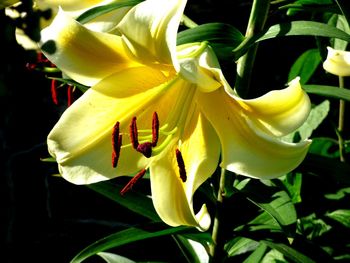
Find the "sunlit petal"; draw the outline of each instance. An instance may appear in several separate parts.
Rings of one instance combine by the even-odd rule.
[[[292,170],[298,166],[304,158],[307,152],[310,142],[306,141],[296,144],[282,142],[275,137],[262,131],[259,127],[255,126],[256,121],[253,116],[246,116],[244,111],[238,103],[231,99],[223,89],[219,89],[208,96],[199,95],[203,112],[214,127],[221,141],[223,160],[221,166],[233,172],[247,176],[266,179],[280,176]]]
[[[55,157],[60,166],[64,177],[68,180],[75,183],[90,183],[104,179],[110,178],[120,175],[134,172],[146,166],[146,161],[144,157],[135,151],[129,151],[127,147],[122,149],[118,169],[113,170],[111,167],[111,140],[112,128],[118,120],[121,124],[121,132],[124,133],[123,138],[123,145],[130,143],[128,133],[128,128],[131,118],[149,108],[150,102],[159,95],[160,91],[166,83],[167,79],[158,71],[147,68],[132,68],[119,73],[117,73],[105,79],[87,91],[84,95],[65,111],[61,118],[50,133],[48,137],[48,145],[51,155]]]
[[[157,212],[164,222],[172,226],[185,225],[194,226],[201,230],[207,230],[210,225],[210,217],[204,204],[197,214],[193,211],[193,197],[194,193],[201,184],[212,175],[216,168],[219,160],[220,147],[218,139],[214,131],[206,119],[199,113],[197,108],[193,108],[190,113],[185,132],[182,138],[182,142],[181,146],[173,143],[165,152],[161,157],[153,161],[150,169],[151,175],[152,197]],[[179,171],[179,166],[175,153],[178,148],[182,155],[184,162],[187,176],[185,182],[181,177]]]
[[[170,64],[174,61],[176,61],[176,40],[177,32],[181,17],[187,1],[185,0],[170,0],[166,1],[162,0],[148,0],[139,4],[130,10],[118,26],[124,40],[130,50],[138,60],[147,63],[165,63]]]
[[[272,91],[258,98],[249,100],[245,100],[234,97],[247,112],[246,113],[258,128],[259,127],[265,132],[278,136],[282,136],[292,132],[302,125],[308,116],[311,108],[311,104],[308,95],[302,89],[299,82],[299,77],[290,82],[288,87],[284,89]]]
[[[328,52],[327,57],[323,64],[323,68],[330,73],[340,76],[350,76],[350,52],[348,51],[336,50],[330,47],[327,47]]]
[[[120,37],[109,34],[96,32],[88,30],[69,16],[60,10],[56,17],[51,25],[42,31],[41,47],[45,55],[67,75],[71,78],[82,84],[90,86],[95,84],[103,78],[111,74],[119,71],[125,68],[136,66],[137,63],[129,59]]]

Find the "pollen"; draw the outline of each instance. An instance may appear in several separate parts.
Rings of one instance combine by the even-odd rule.
[[[146,172],[146,169],[143,169],[133,177],[125,186],[120,192],[120,196],[121,194],[122,196],[133,188],[134,185],[143,177]]]
[[[152,126],[152,147],[155,147],[157,144],[159,136],[159,120],[158,116],[156,112],[153,113]]]
[[[182,181],[182,182],[186,182],[187,178],[187,177],[184,161],[181,153],[179,149],[176,149],[176,158],[178,165],[180,177]]]
[[[123,135],[119,134],[119,127],[120,123],[118,122],[117,121],[113,128],[112,137],[112,164],[113,168],[116,168],[119,159],[121,146],[122,144],[122,136]]]
[[[139,144],[138,139],[138,134],[136,121],[136,117],[133,117],[131,123],[129,127],[130,136],[130,140],[132,145],[134,149],[138,149],[137,148]]]

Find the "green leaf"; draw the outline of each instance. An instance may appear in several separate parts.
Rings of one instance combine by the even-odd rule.
[[[263,240],[264,241],[260,241],[265,244],[271,248],[275,249],[280,252],[285,256],[292,260],[293,262],[300,263],[316,263],[316,262],[303,254],[290,247],[285,244],[281,243],[274,243],[269,241]]]
[[[105,181],[98,183],[87,185],[87,187],[99,193],[112,200],[125,207],[138,214],[146,217],[156,222],[160,222],[161,220],[157,214],[155,210],[152,202],[150,198],[146,196],[139,193],[130,191],[124,196],[120,195],[119,193],[123,187],[122,185],[115,184],[110,181]]]
[[[104,251],[137,241],[146,239],[179,233],[184,231],[190,229],[189,227],[169,227],[159,223],[150,225],[144,228],[139,228],[133,227],[113,234],[103,238],[95,242],[84,249],[80,252],[72,259],[71,263],[79,263],[88,258],[100,252]]]
[[[120,0],[116,3],[108,4],[100,6],[95,7],[88,10],[79,16],[76,20],[81,23],[83,24],[88,22],[97,17],[103,15],[116,9],[129,6],[131,7],[143,1],[144,0]]]
[[[340,12],[338,8],[332,1],[333,0],[298,0],[293,3],[285,5],[279,9],[284,9],[288,8],[287,13],[288,16],[296,15],[302,11],[313,12],[311,13],[320,12]]]
[[[252,263],[261,262],[261,261],[264,256],[267,249],[267,246],[265,244],[261,243],[259,245],[250,256],[246,258],[243,262],[244,263]]]
[[[339,15],[335,14],[335,18],[333,18],[335,21],[335,26],[345,32],[349,34],[350,32],[349,24],[348,23],[343,15]],[[337,50],[346,50],[347,48],[348,42],[343,40],[337,39],[337,38],[333,40],[333,48]]]
[[[181,235],[174,235],[174,237],[177,243],[188,262],[195,263],[205,263],[209,262],[209,256],[205,247],[200,243],[196,241],[194,241]]]
[[[97,253],[97,255],[104,259],[107,263],[136,263],[136,262],[129,259],[116,254],[105,252],[101,252]]]
[[[303,84],[307,83],[311,77],[314,73],[321,62],[321,56],[318,49],[312,49],[305,51],[295,62],[292,66],[288,76],[288,81],[290,81],[299,75],[300,79],[300,83]]]
[[[328,100],[324,101],[318,105],[312,108],[308,117],[301,127],[298,128],[295,132],[283,137],[283,140],[290,142],[293,142],[295,135],[295,133],[298,133],[300,140],[304,140],[310,138],[314,130],[318,129],[317,128],[323,121],[327,116],[330,109],[330,104]]]
[[[294,204],[299,203],[302,201],[301,194],[302,178],[302,174],[300,173],[289,173],[283,181],[283,183],[287,189],[292,201]]]
[[[325,176],[330,179],[334,180],[341,184],[345,187],[350,186],[350,165],[344,162],[340,162],[339,160],[318,155],[309,153],[303,162],[298,169],[302,170],[300,171],[316,174],[320,176]]]
[[[263,258],[260,263],[284,263],[288,261],[284,258],[284,257],[282,253],[274,249],[271,249]]]
[[[309,149],[309,153],[316,154],[327,157],[332,158],[340,157],[339,156],[339,152],[338,143],[335,139],[323,137],[319,138],[313,138],[311,145]]]
[[[214,50],[219,59],[225,59],[227,60],[233,58],[232,50],[238,46],[244,39],[244,37],[240,31],[234,27],[228,24],[220,23],[206,23],[193,28],[187,29],[178,33],[177,38],[177,45],[194,42],[209,41],[210,45]]]
[[[305,217],[299,218],[298,225],[298,233],[299,233],[303,236],[309,240],[312,240],[321,236],[329,231],[332,227],[329,225],[323,220],[319,218],[317,218],[315,213],[313,213]]]
[[[349,25],[350,23],[350,8],[348,0],[335,0],[335,1],[339,7],[342,13],[345,17]]]
[[[259,246],[259,242],[256,241],[249,238],[243,237],[236,237],[234,238],[225,244],[224,248],[228,256],[231,257],[249,252],[254,250]]]
[[[346,89],[342,89],[338,87],[333,86],[319,85],[303,85],[302,87],[307,93],[314,94],[327,97],[329,98],[342,99],[348,101],[350,101],[350,90]]]
[[[327,199],[334,200],[340,200],[347,196],[348,195],[350,195],[350,187],[346,187],[348,188],[343,188],[337,191],[336,193],[332,194],[325,194],[325,196]]]
[[[294,36],[315,36],[333,38],[338,38],[350,42],[350,35],[343,31],[337,28],[324,23],[311,21],[292,21],[292,22],[277,24],[270,27],[266,30],[250,38],[245,39],[238,47],[233,50],[234,56],[236,60],[241,56],[254,44],[258,42],[279,37]]]
[[[337,221],[343,225],[348,228],[350,228],[350,210],[348,209],[340,209],[329,213],[326,213],[325,215],[330,218],[336,221]]]

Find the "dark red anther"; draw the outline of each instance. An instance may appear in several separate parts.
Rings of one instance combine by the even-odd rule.
[[[183,182],[186,182],[187,178],[185,166],[183,158],[181,153],[179,149],[176,149],[176,159],[178,164],[180,177]]]
[[[67,106],[69,107],[73,102],[73,87],[70,85],[68,85],[67,90]]]
[[[159,134],[159,120],[158,116],[156,112],[153,113],[152,126],[152,147],[155,147],[157,145]]]
[[[146,169],[142,169],[141,171],[134,176],[120,192],[120,193],[122,196],[133,188],[133,187],[137,182],[137,181],[143,177],[146,172]]]
[[[51,93],[52,99],[54,103],[54,104],[58,105],[57,92],[56,84],[56,80],[52,79],[51,82]]]
[[[117,121],[113,128],[112,137],[112,165],[114,169],[117,165],[119,159],[121,146],[122,144],[122,136],[123,135],[119,134],[119,127],[120,123],[118,122]]]
[[[134,149],[138,149],[137,148],[139,144],[138,139],[138,134],[136,122],[136,117],[133,117],[131,123],[129,127],[130,127],[129,132],[130,130],[130,140],[132,145]]]
[[[138,145],[136,150],[141,153],[147,158],[150,158],[152,154],[152,143],[148,142],[146,142]]]

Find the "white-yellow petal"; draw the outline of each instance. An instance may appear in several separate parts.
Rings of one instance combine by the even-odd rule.
[[[137,5],[129,11],[117,27],[122,35],[124,41],[136,58],[144,63],[159,63],[172,64],[172,60],[176,60],[176,39],[178,27],[187,1],[185,0],[147,0]]]
[[[210,227],[210,216],[204,204],[201,209],[196,214],[193,209],[193,196],[198,187],[213,174],[218,164],[220,153],[220,146],[219,141],[213,129],[206,119],[200,114],[195,104],[189,114],[183,136],[180,139],[180,145],[176,144],[177,139],[161,154],[160,158],[155,157],[150,168],[151,177],[152,197],[154,205],[158,214],[164,222],[172,226],[187,225],[196,227],[203,232]],[[185,182],[180,178],[179,167],[176,157],[176,149],[179,149],[183,158],[187,177]]]
[[[128,69],[110,76],[91,88],[65,111],[60,119],[48,136],[48,146],[50,154],[54,157],[59,165],[63,177],[76,184],[91,183],[135,172],[146,167],[149,160],[131,148],[128,132],[131,119],[149,109],[152,99],[156,98],[167,82],[167,78],[159,71],[144,67]],[[123,136],[123,144],[117,169],[113,169],[111,164],[112,144],[112,128],[118,120],[120,124],[120,129]],[[143,123],[138,123],[141,128]]]
[[[335,75],[344,77],[346,76],[350,76],[350,51],[336,50],[331,47],[327,47],[328,52],[327,57],[323,64],[323,68],[328,72]]]
[[[215,129],[220,139],[222,147],[222,167],[236,173],[251,177],[266,179],[280,176],[296,168],[303,160],[307,153],[310,141],[305,141],[295,144],[283,142],[271,134],[263,132],[260,127],[255,126],[257,122],[254,118],[254,115],[248,116],[239,103],[228,96],[224,89],[220,89],[207,96],[203,95],[199,96],[203,113],[209,120]]]
[[[194,43],[182,45],[177,47],[177,57],[178,61],[173,63],[179,63],[174,67],[178,69],[180,75],[185,79],[190,82],[197,85],[198,89],[203,92],[211,92],[217,89],[222,86],[221,82],[216,78],[216,70],[221,70],[216,56],[212,50],[207,43],[204,42],[200,43]]]
[[[311,107],[311,103],[309,98],[305,91],[301,87],[299,80],[299,76],[289,83],[288,87],[284,89],[271,91],[264,95],[255,99],[248,100],[244,100],[234,96],[233,98],[237,100],[246,111],[246,113],[254,124],[265,132],[270,133],[276,136],[282,136],[291,133],[303,124],[308,117]]]
[[[64,11],[60,10],[51,25],[43,30],[41,34],[42,38],[41,45],[43,52],[48,58],[52,62],[68,76],[80,83],[88,86],[92,86],[102,79],[113,73],[120,71],[120,70],[139,65],[128,57],[127,51],[124,47],[120,37],[110,34],[91,31],[87,29],[69,16]]]

